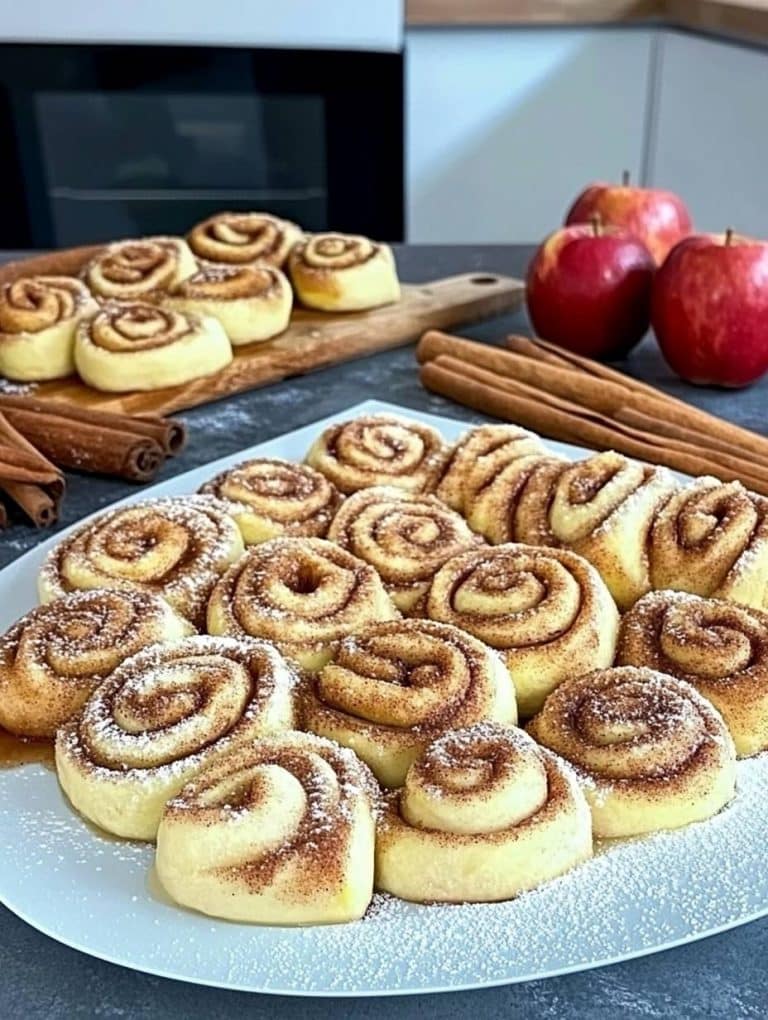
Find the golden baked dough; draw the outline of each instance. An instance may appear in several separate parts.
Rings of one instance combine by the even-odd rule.
[[[435,576],[424,600],[424,614],[431,619],[453,624],[500,651],[515,684],[519,713],[525,718],[538,710],[549,693],[569,677],[614,662],[619,617],[615,604],[596,570],[584,559],[569,551],[509,544],[463,552],[447,561]]]
[[[340,491],[346,494],[374,486],[393,486],[415,493],[429,493],[435,489],[450,451],[437,430],[420,422],[387,414],[364,415],[326,428],[317,438],[308,452],[306,461],[332,481]]]
[[[91,319],[81,321],[76,332],[74,354],[76,369],[85,382],[97,389],[109,392],[147,391],[182,384],[216,372],[231,362],[233,357],[230,341],[217,319],[160,307],[144,302],[135,301],[131,303],[108,303]]]
[[[219,212],[193,227],[187,237],[190,248],[198,258],[220,264],[239,265],[263,263],[279,267],[284,265],[292,248],[303,236],[301,229],[291,222],[266,213],[256,212]]]
[[[79,710],[96,687],[125,659],[153,643],[178,639],[193,633],[195,629],[159,597],[148,592],[97,589],[73,593],[31,611],[15,623],[0,640],[0,726],[13,733],[29,737],[53,737],[59,726]]]
[[[394,487],[372,487],[357,492],[346,499],[333,520],[328,533],[329,538],[376,568],[395,605],[404,613],[410,613],[425,593],[436,571],[447,559],[464,549],[482,544],[482,539],[473,533],[461,517],[434,496],[410,494]]]
[[[622,837],[681,827],[710,817],[731,800],[735,791],[735,750],[723,720],[713,706],[688,683],[650,669],[626,666],[579,675],[560,685],[527,727],[533,738],[573,764],[583,782],[584,791],[592,811],[594,834],[599,837]]]
[[[119,241],[109,245],[89,262],[83,272],[83,278],[91,292],[99,298],[132,301],[155,296],[171,287],[179,281],[195,272],[197,265],[192,253],[183,239],[169,236],[159,236]]]
[[[531,545],[560,546],[552,532],[547,511],[559,479],[571,462],[559,458],[532,453],[502,464],[499,470],[474,486],[465,511],[470,526],[490,542],[497,544],[522,540]]]
[[[183,616],[197,625],[204,623],[207,600],[218,578],[244,551],[241,535],[226,503],[208,495],[158,499],[116,508],[88,521],[64,539],[47,555],[39,576],[38,586],[41,602],[48,603],[73,590],[95,588],[136,589],[160,595]]]
[[[308,728],[353,749],[367,763],[384,786],[401,786],[411,765],[433,739],[441,733],[485,719],[514,723],[517,718],[514,686],[499,654],[454,626],[419,620],[404,620],[370,625],[341,643],[330,661],[314,679],[307,698],[304,720]]]
[[[433,902],[497,901],[509,899],[567,871],[592,856],[591,814],[574,774],[554,755],[538,747],[522,730],[490,722],[484,722],[445,734],[435,741],[409,770],[403,789],[389,795],[377,826],[376,886],[406,900]]]
[[[375,811],[379,791],[368,769],[349,751],[316,736],[297,732],[242,744],[186,786],[165,808],[158,832],[156,864],[159,879],[175,901],[204,913],[236,921],[280,925],[335,923],[360,919],[371,900],[373,883]]]
[[[317,538],[278,538],[253,547],[225,573],[214,589],[208,605],[207,623],[210,634],[251,635],[272,641],[290,658],[309,670],[319,669],[329,660],[340,639],[376,621],[394,619],[399,616],[374,568],[329,541]]]
[[[50,276],[34,276],[20,279],[0,285],[0,374],[10,379],[22,381],[40,381],[64,377],[74,372],[74,338],[76,328],[80,320],[94,314],[99,306],[82,282],[72,277]]]
[[[164,805],[194,776],[240,742],[295,727],[297,676],[273,646],[261,641],[192,636],[176,642],[154,645],[124,661],[91,696],[80,713],[59,729],[56,742],[56,766],[60,784],[74,806],[91,821],[113,834],[133,839],[154,840]]]
[[[289,273],[298,297],[305,306],[326,311],[350,311],[370,309],[395,302],[400,299],[400,289],[394,257],[390,248],[385,244],[373,242],[363,236],[332,233],[322,233],[308,237],[293,248],[288,260]]]
[[[768,613],[749,607],[675,591],[660,591],[647,594],[622,618],[617,655],[618,665],[646,666],[690,683],[721,713],[734,741],[737,753],[742,758],[768,749]]]
[[[342,499],[336,487],[321,474],[309,466],[275,458],[257,458],[239,464],[220,473],[202,486],[199,492],[212,495],[232,503],[232,514],[239,526],[246,544],[251,545],[279,536],[297,536],[324,537]]]
[[[768,595],[768,499],[747,491],[738,481],[725,484],[711,477],[701,477],[692,481],[677,493],[657,516],[650,534],[650,573],[654,588],[683,590],[696,594],[723,598],[759,608],[765,606]]]
[[[176,284],[162,301],[163,305],[185,313],[212,317],[219,321],[234,346],[264,341],[282,333],[289,324],[293,296],[289,281],[279,269],[269,266],[235,266],[204,264],[192,275]]]

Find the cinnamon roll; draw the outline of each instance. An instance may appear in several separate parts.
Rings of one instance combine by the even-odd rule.
[[[358,417],[329,427],[323,431],[310,448],[305,461],[332,481],[345,495],[372,486],[393,486],[415,493],[428,493],[435,489],[447,459],[449,451],[440,433],[429,425],[385,413]]]
[[[178,639],[194,632],[190,623],[182,618],[162,599],[147,592],[97,589],[69,594],[53,603],[32,610],[13,625],[0,640],[0,727],[12,733],[27,737],[53,737],[59,726],[79,710],[93,691],[122,661],[150,644]]]
[[[538,436],[518,426],[501,424],[486,424],[473,427],[462,435],[452,448],[436,493],[438,497],[456,511],[465,512],[471,507],[477,489],[486,486],[505,466],[531,454],[543,455],[546,451]]]
[[[81,322],[75,336],[74,358],[77,371],[85,382],[97,389],[109,392],[147,391],[182,384],[216,372],[231,362],[233,357],[230,342],[219,321],[212,317],[186,313],[135,300],[131,303],[108,303],[93,318]]]
[[[426,902],[496,901],[510,899],[564,873],[593,855],[590,811],[572,771],[552,754],[536,745],[522,730],[487,721],[442,735],[408,771],[403,789],[389,794],[377,826],[376,887],[407,900]]]
[[[674,829],[712,816],[730,801],[735,791],[735,749],[721,716],[689,683],[650,669],[626,666],[592,672],[565,681],[547,700],[541,712],[528,724],[528,732],[539,742],[570,762],[576,768],[592,811],[594,834],[599,837],[626,837],[663,829]]]
[[[336,487],[321,474],[308,466],[276,458],[258,458],[241,463],[219,474],[202,486],[199,492],[212,495],[232,503],[232,514],[239,526],[246,544],[251,545],[279,536],[299,536],[324,537],[342,499]]]
[[[192,251],[200,259],[214,263],[240,266],[248,264],[264,263],[278,267],[283,267],[292,248],[303,236],[300,228],[289,221],[262,212],[220,212],[194,226],[186,238]]]
[[[193,777],[241,741],[293,728],[296,721],[296,675],[276,649],[266,642],[194,636],[176,642],[151,646],[123,662],[92,694],[80,713],[58,730],[55,753],[57,773],[63,789],[76,809],[101,828],[125,838],[154,840],[164,805]]]
[[[482,543],[482,539],[471,531],[461,517],[434,496],[410,494],[393,487],[374,487],[359,491],[345,500],[330,526],[328,537],[377,569],[394,604],[404,613],[410,613],[425,593],[437,569],[449,558],[462,550]]]
[[[40,381],[64,377],[74,372],[74,339],[76,327],[81,320],[95,313],[99,306],[83,283],[75,278],[59,276],[35,276],[19,279],[0,285],[0,374],[10,379],[24,381]]]
[[[655,516],[677,488],[671,473],[664,468],[647,466],[609,450],[568,465],[554,480],[554,486],[547,501],[536,498],[528,501],[526,513],[516,512],[517,540],[525,542],[545,541],[552,545],[567,547],[588,559],[599,571],[621,610],[627,608],[652,587],[648,550],[649,536]]]
[[[702,477],[692,481],[677,493],[657,516],[650,534],[650,574],[654,588],[684,590],[698,595],[719,597],[759,608],[764,606],[768,597],[768,500],[748,491],[738,482],[722,483],[711,477]]]
[[[163,305],[185,313],[212,317],[219,321],[234,346],[267,340],[283,332],[289,324],[293,295],[287,279],[279,269],[271,266],[250,266],[202,265],[197,272],[176,284],[163,300]]]
[[[499,655],[475,638],[453,626],[420,620],[409,620],[373,624],[341,642],[333,658],[313,680],[303,717],[307,728],[352,749],[367,763],[383,786],[402,786],[409,768],[435,737],[446,731],[487,719],[513,723],[517,721],[514,685]]]
[[[272,641],[290,658],[309,670],[319,669],[328,661],[341,638],[379,620],[396,619],[399,614],[391,602],[376,571],[370,566],[334,544],[319,538],[278,538],[253,547],[227,571],[214,588],[208,607],[208,629],[211,634],[251,635]]]
[[[617,664],[649,667],[690,683],[720,712],[733,738],[737,753],[742,758],[768,749],[768,613],[736,604],[675,591],[660,591],[647,594],[622,618],[617,655]]]
[[[207,600],[218,578],[244,551],[242,539],[227,504],[208,495],[176,498],[162,498],[121,507],[107,512],[86,523],[61,541],[49,554],[43,564],[38,583],[40,600],[46,604],[74,590],[98,588],[143,590],[161,596],[179,613],[196,625],[204,622]]]
[[[487,476],[473,487],[465,511],[468,522],[473,529],[494,544],[520,540],[532,545],[557,546],[561,544],[552,533],[548,512],[559,479],[570,463],[562,459],[533,453],[501,465],[500,470]]]
[[[619,617],[615,604],[596,570],[585,560],[569,551],[508,544],[462,552],[445,563],[436,574],[423,603],[427,618],[455,625],[500,651],[515,684],[519,713],[526,718],[538,710],[549,693],[568,677],[612,664],[615,652]]]
[[[369,904],[373,889],[375,814],[379,793],[371,773],[350,751],[310,734],[296,732],[242,744],[192,781],[165,808],[158,832],[156,865],[161,884],[177,902],[210,915],[243,922],[283,925],[336,923],[360,919]]]
[[[288,260],[289,273],[298,297],[305,306],[326,311],[349,311],[370,309],[395,302],[400,298],[400,289],[394,257],[388,245],[374,242],[362,236],[331,233],[323,233],[308,237],[293,248]]]
[[[145,299],[167,290],[179,281],[195,272],[197,266],[191,251],[181,238],[164,236],[119,241],[109,245],[95,256],[83,271],[83,279],[92,293],[102,299],[131,301]]]

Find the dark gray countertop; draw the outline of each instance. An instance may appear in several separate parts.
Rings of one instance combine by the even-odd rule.
[[[768,918],[675,950],[622,964],[545,981],[474,992],[384,1000],[302,1000],[220,991],[156,978],[89,958],[46,938],[0,906],[0,1009],[7,1018],[98,1016],[203,1018],[215,1020],[237,1014],[278,1019],[299,1014],[311,1020],[343,1014],[355,1020],[382,1018],[482,1017],[533,1018],[651,1017],[755,1018],[768,1016]],[[325,370],[185,413],[191,441],[184,455],[166,465],[163,479],[373,397],[470,421],[482,421],[481,416],[423,391],[418,381],[412,348],[403,348]],[[630,357],[633,374],[743,425],[764,431],[768,379],[741,393],[696,389],[674,380],[649,339]],[[401,278],[418,283],[454,273],[477,270],[522,274],[531,249],[519,247],[405,247],[397,250]],[[114,480],[71,476],[61,527],[133,491],[135,487]],[[48,535],[20,523],[0,534],[0,567]],[[497,339],[510,331],[529,332],[523,313],[466,329],[466,334],[483,340]]]

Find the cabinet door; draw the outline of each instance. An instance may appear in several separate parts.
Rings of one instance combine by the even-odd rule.
[[[721,231],[728,226],[745,233],[768,237],[768,52],[671,32],[662,38],[660,83],[656,121],[651,141],[650,176],[652,183],[677,191],[687,202],[697,227],[709,231]]]
[[[406,37],[406,150],[408,239],[413,242],[536,242],[560,223],[568,206],[580,189],[594,179],[619,179],[625,168],[638,180],[642,164],[652,30],[551,29],[410,30]]]

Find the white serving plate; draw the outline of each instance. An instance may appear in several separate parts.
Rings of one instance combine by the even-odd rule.
[[[0,899],[10,910],[50,937],[96,957],[152,974],[231,989],[295,995],[384,995],[466,989],[541,978],[624,960],[701,938],[768,914],[768,870],[765,866],[765,833],[768,829],[768,755],[738,764],[739,797],[713,820],[680,831],[614,845],[572,873],[510,903],[424,907],[377,896],[369,916],[355,924],[297,929],[257,927],[219,921],[178,908],[164,897],[152,872],[153,847],[100,835],[69,808],[50,770],[35,764],[0,772]],[[301,460],[318,430],[336,420],[378,411],[397,412],[435,425],[451,440],[467,427],[465,423],[368,400],[348,410],[136,493],[122,502],[193,492],[210,476],[247,456],[270,455]],[[40,563],[61,535],[44,542],[0,572],[0,631],[35,604],[35,578]],[[552,448],[571,456],[584,455],[579,449],[552,442]]]

